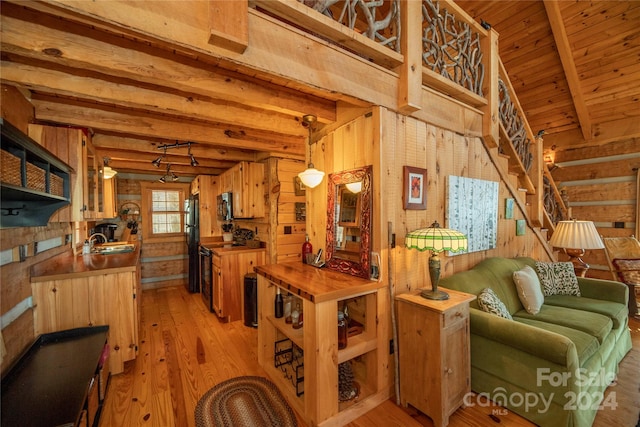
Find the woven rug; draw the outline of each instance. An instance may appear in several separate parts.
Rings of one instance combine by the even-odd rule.
[[[254,376],[244,376],[230,379],[218,384],[206,392],[198,402],[195,411],[196,427],[228,426],[233,427],[253,427],[264,426],[293,427],[297,426],[296,418],[293,412],[280,392],[274,384],[265,378]]]

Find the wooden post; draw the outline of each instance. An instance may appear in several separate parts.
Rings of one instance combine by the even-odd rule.
[[[210,44],[242,54],[248,46],[248,0],[209,0],[209,21],[210,31],[209,42]]]
[[[488,36],[482,38],[481,44],[484,55],[485,74],[484,87],[485,96],[488,102],[482,109],[484,114],[483,121],[483,136],[485,140],[485,144],[487,148],[493,148],[498,147],[499,141],[499,125],[500,121],[499,112],[499,91],[498,87],[499,71],[498,33],[492,29],[488,31]]]
[[[404,59],[403,63],[398,69],[399,80],[398,87],[398,110],[404,114],[409,114],[422,108],[422,19],[421,2],[413,0],[404,0],[400,1],[401,15],[401,48]]]

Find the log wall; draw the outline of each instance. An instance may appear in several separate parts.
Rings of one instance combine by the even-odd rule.
[[[572,218],[593,221],[601,235],[605,237],[624,237],[636,234],[638,207],[638,198],[637,177],[640,164],[640,141],[634,138],[615,142],[596,147],[589,147],[560,151],[555,156],[555,169],[551,172],[559,188],[565,189]],[[587,252],[583,258],[591,267],[587,274],[589,276],[610,279],[604,250],[592,250]],[[566,257],[561,254],[561,260]]]

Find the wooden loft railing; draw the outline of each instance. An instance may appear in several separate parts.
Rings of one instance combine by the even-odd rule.
[[[530,226],[535,229],[554,229],[555,222],[566,217],[566,209],[564,201],[543,161],[541,135],[534,135],[527,122],[507,74],[499,58],[497,33],[489,28],[485,28],[450,0],[401,1],[397,0],[367,0],[356,2],[341,0],[305,0],[304,4],[295,0],[252,0],[252,5],[368,60],[372,63],[398,73],[400,79],[398,99],[399,110],[408,114],[420,108],[420,91],[415,86],[426,86],[450,96],[483,112],[483,140],[510,191],[525,214]],[[518,175],[518,186],[511,185],[510,175]],[[505,168],[502,159],[508,158]],[[409,64],[422,64],[418,68]]]

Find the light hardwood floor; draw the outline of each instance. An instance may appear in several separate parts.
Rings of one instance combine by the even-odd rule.
[[[195,426],[194,412],[198,399],[209,389],[220,382],[236,376],[249,375],[266,376],[257,363],[257,333],[255,329],[244,326],[243,322],[222,323],[206,310],[199,294],[189,294],[182,286],[142,292],[142,300],[139,355],[135,361],[127,362],[124,373],[112,377],[99,427],[124,426],[152,426],[156,427]],[[608,389],[617,404],[617,409],[604,409],[597,415],[594,427],[636,427],[640,410],[640,320],[630,320],[634,347],[621,363],[617,383]],[[433,426],[431,419],[413,409],[396,406],[394,397],[348,425],[352,427]],[[450,427],[477,426],[534,426],[530,422],[501,408],[471,406],[457,411],[450,420]]]

